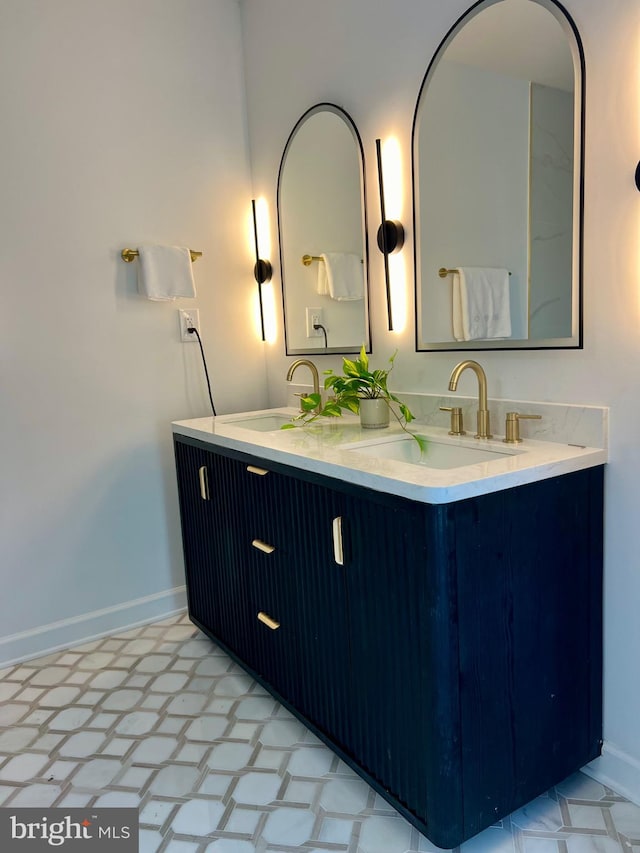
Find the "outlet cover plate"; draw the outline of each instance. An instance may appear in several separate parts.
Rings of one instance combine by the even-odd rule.
[[[200,330],[199,309],[178,309],[180,326],[180,338],[182,342],[198,342],[198,337],[194,333],[190,333],[186,330],[193,327],[197,329],[200,334]]]
[[[308,338],[318,337],[322,337],[322,329],[314,329],[314,324],[323,324],[322,313],[322,309],[318,308],[306,307],[306,334]]]

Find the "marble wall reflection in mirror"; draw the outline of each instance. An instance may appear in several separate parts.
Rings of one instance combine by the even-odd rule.
[[[277,199],[286,352],[290,355],[358,352],[363,343],[370,351],[370,331],[368,309],[368,241],[367,236],[363,147],[356,127],[349,115],[336,105],[324,103],[314,106],[300,118],[289,137],[280,164]],[[326,328],[326,344],[323,330],[308,328],[308,309],[320,309],[322,325]],[[303,256],[311,256],[312,260],[305,265],[302,261]]]
[[[413,126],[413,158],[416,294],[416,349],[421,350],[572,348],[582,347],[581,314],[583,91],[583,52],[575,25],[555,0],[480,0],[449,31],[430,64],[419,95]],[[455,271],[461,267],[496,268],[510,271],[507,300],[511,323],[510,337],[489,337],[481,322],[478,329],[454,330],[454,297],[460,299],[459,284],[452,271],[441,278],[440,269]],[[469,298],[472,310],[476,291]]]

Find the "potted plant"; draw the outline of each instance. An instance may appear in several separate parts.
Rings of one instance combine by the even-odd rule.
[[[301,414],[295,417],[291,424],[286,424],[281,428],[294,428],[296,420],[308,424],[320,417],[340,417],[344,409],[360,415],[362,428],[382,428],[388,426],[390,415],[394,417],[402,428],[417,441],[422,450],[425,440],[406,429],[408,424],[415,419],[409,407],[388,390],[388,378],[393,368],[397,349],[389,359],[389,368],[370,371],[368,358],[363,344],[358,360],[343,358],[343,374],[336,374],[330,369],[325,372],[324,388],[332,391],[332,395],[323,406],[321,395],[314,393],[301,397]]]

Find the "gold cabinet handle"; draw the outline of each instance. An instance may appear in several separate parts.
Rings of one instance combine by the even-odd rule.
[[[252,465],[248,465],[246,469],[247,472],[255,474],[261,476],[266,476],[269,472],[268,470]]]
[[[335,562],[339,565],[344,565],[344,556],[342,530],[342,517],[337,517],[333,519],[332,525],[334,556]]]
[[[280,623],[275,620],[260,610],[257,615],[258,620],[272,630],[276,630],[280,627]]]
[[[209,500],[208,472],[208,471],[206,466],[202,466],[199,470],[200,493],[203,500]]]
[[[272,554],[275,550],[275,546],[267,543],[259,539],[253,539],[252,542],[253,547],[267,554]]]

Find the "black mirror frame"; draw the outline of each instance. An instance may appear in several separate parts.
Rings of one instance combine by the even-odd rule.
[[[565,7],[557,0],[533,0],[550,11],[554,8],[561,14],[562,20],[571,32],[574,40],[580,73],[580,110],[579,141],[580,163],[578,198],[578,221],[577,238],[579,242],[577,260],[579,266],[577,280],[578,291],[577,310],[577,340],[575,344],[552,346],[494,346],[490,347],[474,346],[473,350],[494,352],[513,351],[568,349],[583,349],[583,298],[584,230],[584,178],[586,81],[584,48],[576,23]],[[446,346],[427,346],[419,340],[418,295],[418,285],[417,193],[416,182],[417,169],[415,148],[419,109],[424,90],[441,53],[469,17],[473,17],[474,11],[480,6],[486,5],[487,0],[476,0],[453,24],[439,44],[430,61],[419,90],[413,117],[411,140],[411,169],[413,210],[414,292],[414,312],[415,346],[416,352],[472,351],[470,347]],[[640,191],[640,162],[636,171],[636,182]]]
[[[354,120],[342,107],[331,102],[319,102],[305,111],[295,124],[286,141],[278,170],[276,202],[277,214],[283,323],[283,330],[286,355],[311,355],[315,356],[328,355],[349,355],[360,352],[360,346],[348,349],[341,348],[309,351],[290,351],[287,334],[284,271],[284,262],[281,214],[281,179],[287,153],[298,129],[313,114],[324,111],[329,111],[341,116],[352,132],[360,152],[362,194],[364,247],[366,306],[367,353],[372,353],[372,338],[371,331],[369,273],[369,251],[365,157],[363,143]]]

